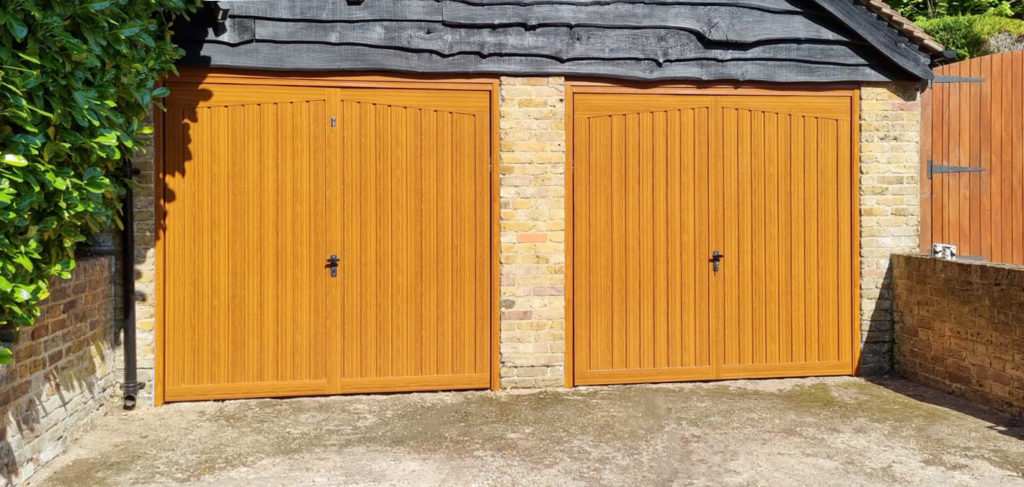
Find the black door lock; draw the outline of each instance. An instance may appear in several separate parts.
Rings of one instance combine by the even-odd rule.
[[[714,250],[711,258],[709,261],[713,263],[713,271],[717,273],[720,268],[720,264],[721,260],[726,256],[717,250]]]
[[[331,277],[337,277],[337,272],[339,265],[340,260],[337,255],[332,254],[327,260],[326,268],[330,268],[330,273]]]

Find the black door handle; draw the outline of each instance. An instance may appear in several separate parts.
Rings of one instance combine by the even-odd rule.
[[[325,267],[330,269],[330,273],[331,277],[337,277],[337,270],[339,266],[340,260],[337,255],[332,254],[327,260],[327,264]]]
[[[713,271],[717,273],[720,269],[720,263],[722,259],[724,259],[725,255],[721,253],[717,250],[714,250],[711,259],[708,260],[713,263]]]

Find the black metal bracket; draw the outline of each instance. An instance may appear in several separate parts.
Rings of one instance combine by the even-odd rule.
[[[139,382],[124,382],[120,383],[119,387],[125,394],[125,396],[136,396],[138,392],[145,389],[146,382]]]
[[[327,264],[325,267],[330,269],[330,277],[337,277],[338,269],[340,261],[337,255],[333,254],[327,260]]]
[[[725,255],[721,253],[717,250],[714,250],[712,256],[709,260],[713,265],[713,270],[716,274],[720,269],[720,264],[722,259],[724,259]]]
[[[934,174],[974,172],[983,172],[985,169],[981,167],[959,166],[943,165],[934,164],[930,158],[928,161],[927,174],[928,179],[932,179]]]
[[[956,76],[936,75],[932,82],[935,83],[959,83],[963,82],[972,83],[977,83],[984,82],[987,80],[984,78],[970,77]]]

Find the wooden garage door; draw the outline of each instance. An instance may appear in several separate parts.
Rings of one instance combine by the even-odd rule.
[[[486,91],[349,88],[173,83],[165,124],[161,229],[158,235],[161,261],[164,400],[181,400],[488,387],[490,383],[490,94]],[[333,254],[339,258],[333,273],[328,260]]]
[[[700,95],[581,93],[574,95],[573,154],[573,260],[574,382],[584,384],[837,374],[853,373],[854,308],[852,94],[809,95],[707,96]],[[714,252],[724,255],[714,271]]]

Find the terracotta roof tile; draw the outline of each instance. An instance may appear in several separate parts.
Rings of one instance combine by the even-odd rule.
[[[908,19],[900,14],[889,6],[886,2],[879,0],[859,0],[864,5],[887,21],[910,39],[914,43],[922,47],[927,51],[936,54],[942,53],[945,49],[943,45],[936,41],[936,39],[914,24]]]

